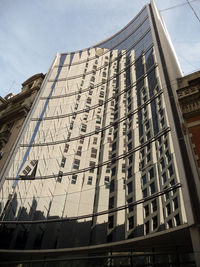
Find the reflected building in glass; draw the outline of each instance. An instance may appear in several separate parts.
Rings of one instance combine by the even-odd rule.
[[[99,244],[112,247],[119,241],[122,249],[125,244],[137,251],[135,243],[139,251],[162,248],[162,246],[192,248],[192,244],[189,226],[194,224],[197,219],[196,211],[197,207],[194,182],[192,182],[194,170],[190,166],[177,108],[176,91],[176,79],[182,75],[165,28],[153,3],[145,6],[133,20],[118,33],[90,48],[70,53],[57,54],[46,76],[38,97],[21,131],[21,135],[12,151],[12,155],[2,171],[0,196],[1,204],[1,238],[0,245],[2,249],[22,249],[37,250],[82,247],[97,248]]]

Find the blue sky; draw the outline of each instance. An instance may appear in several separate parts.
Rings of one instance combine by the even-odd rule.
[[[59,0],[0,0],[0,95],[4,97],[7,93],[12,92],[16,94],[20,92],[22,83],[28,78],[33,75],[41,72],[46,73],[53,59],[57,52],[67,52],[85,48],[91,46],[115,33],[127,24],[147,2],[146,0]],[[186,0],[155,0],[157,7],[161,12],[176,51],[183,72],[187,74],[196,70],[200,69],[200,23],[194,15],[191,9],[186,5],[176,8],[163,11],[162,10],[179,4],[186,3]],[[190,2],[200,18],[200,0]]]

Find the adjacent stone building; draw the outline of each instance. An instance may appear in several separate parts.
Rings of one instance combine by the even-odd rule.
[[[44,78],[44,74],[40,73],[31,77],[25,81],[22,85],[22,89],[20,93],[16,95],[10,93],[6,96],[4,98],[0,97],[0,171],[2,171],[8,157],[13,150],[16,140],[18,140],[20,131],[29,111],[40,88]]]
[[[189,134],[190,139],[196,164],[198,171],[200,171],[200,71],[193,73],[178,79],[178,85],[179,89],[177,90],[178,98],[183,116],[185,122],[184,129],[185,134]]]

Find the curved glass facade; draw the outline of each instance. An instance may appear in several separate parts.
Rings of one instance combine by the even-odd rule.
[[[188,223],[181,188],[184,180],[179,169],[183,169],[178,146],[173,126],[170,122],[172,116],[165,81],[163,77],[163,68],[157,48],[158,42],[155,37],[149,5],[146,5],[141,11],[127,26],[114,36],[88,49],[71,53],[58,54],[48,72],[39,96],[27,121],[4,176],[4,182],[0,192],[1,210],[0,247],[7,249],[38,249],[69,248],[101,244],[141,237],[147,237],[152,234],[180,226]]]

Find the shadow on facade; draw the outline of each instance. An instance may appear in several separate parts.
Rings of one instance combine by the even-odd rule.
[[[0,229],[0,249],[47,249],[66,248],[70,248],[94,245],[105,244],[111,242],[121,241],[126,239],[125,232],[125,224],[116,226],[112,232],[108,235],[107,228],[108,227],[107,223],[98,224],[93,227],[93,220],[92,219],[88,221],[67,221],[48,223],[26,224],[1,224]],[[5,221],[16,221],[14,220],[23,221],[45,220],[47,219],[41,211],[37,209],[37,200],[33,198],[29,211],[23,207],[19,208],[20,203],[17,202],[16,193],[6,208],[1,219]],[[144,236],[144,225],[139,225],[131,232],[127,238],[129,239],[141,236]],[[53,219],[60,219],[60,216],[48,216],[48,220]],[[50,202],[49,205],[48,210],[50,210],[51,204]],[[162,226],[159,231],[164,230]]]

